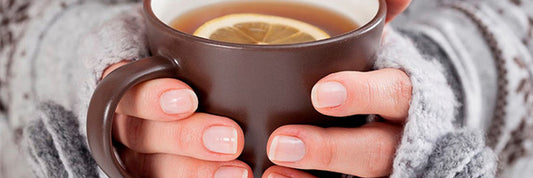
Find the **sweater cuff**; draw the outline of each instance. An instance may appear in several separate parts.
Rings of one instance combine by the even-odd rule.
[[[393,163],[393,173],[390,177],[421,177],[429,162],[429,157],[433,152],[439,139],[449,133],[454,131],[453,123],[458,105],[454,94],[444,75],[444,71],[440,63],[434,60],[428,60],[422,55],[418,51],[412,41],[402,36],[397,32],[392,29],[388,29],[388,32],[383,40],[382,50],[375,65],[376,69],[389,68],[394,68],[402,70],[407,73],[410,77],[413,89],[412,94],[412,99],[408,117],[404,127],[404,132]]]
[[[403,70],[410,76],[413,88],[412,99],[408,117],[404,127],[404,132],[394,160],[392,177],[433,177],[437,176],[452,177],[494,177],[496,168],[496,157],[493,151],[485,146],[482,133],[455,129],[453,124],[457,117],[459,105],[453,91],[449,80],[445,77],[447,73],[437,59],[428,59],[417,50],[413,42],[391,30],[384,40],[382,51],[375,68],[395,68]]]
[[[93,73],[94,81],[100,81],[103,71],[109,66],[124,60],[135,60],[144,57],[148,55],[147,43],[145,34],[144,19],[140,6],[137,6],[130,11],[116,17],[105,23],[89,34],[82,42],[79,52],[79,54],[87,68]]]
[[[123,61],[128,61],[137,60],[142,58],[148,56],[149,52],[147,46],[147,42],[145,34],[144,19],[141,6],[137,5],[132,10],[118,16],[103,24],[90,33],[82,42],[79,52],[79,54],[90,74],[85,80],[79,95],[80,99],[79,112],[79,120],[81,124],[81,133],[86,137],[86,116],[91,97],[98,83],[102,77],[103,71],[113,64]]]

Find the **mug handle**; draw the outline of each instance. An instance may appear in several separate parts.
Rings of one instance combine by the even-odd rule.
[[[88,141],[91,153],[99,166],[108,176],[113,178],[126,177],[132,177],[121,164],[114,150],[111,131],[115,113],[118,104],[125,92],[137,84],[150,80],[160,78],[176,78],[178,75],[178,64],[176,60],[167,59],[163,57],[156,56],[142,59],[123,66],[112,72],[101,81],[94,92],[90,102],[87,117],[87,133]]]

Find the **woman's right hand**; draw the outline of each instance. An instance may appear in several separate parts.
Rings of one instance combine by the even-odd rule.
[[[113,126],[113,137],[120,156],[127,170],[136,177],[240,177],[253,177],[253,173],[248,165],[236,159],[242,152],[244,145],[244,138],[243,131],[236,122],[228,118],[196,112],[198,105],[198,100],[196,95],[188,85],[176,79],[156,79],[141,84],[132,88],[124,95],[117,108]],[[127,62],[122,62],[109,67],[104,73],[103,77]]]

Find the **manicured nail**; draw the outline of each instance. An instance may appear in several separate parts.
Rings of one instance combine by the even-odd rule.
[[[306,151],[305,150],[305,146],[303,142],[303,141],[298,138],[289,136],[276,136],[273,140],[270,147],[269,152],[269,158],[274,161],[287,162],[295,162],[301,160],[304,156]]]
[[[247,178],[248,176],[248,170],[243,168],[233,167],[220,167],[215,173],[214,178]]]
[[[160,100],[160,105],[163,111],[168,114],[181,114],[185,113],[192,112],[195,110],[195,102],[197,99],[196,95],[192,90],[188,89],[182,89],[180,90],[171,90],[166,92],[161,95]]]
[[[236,128],[221,126],[214,126],[205,130],[203,136],[203,143],[206,148],[211,151],[219,153],[228,154],[233,154],[237,153],[237,138],[238,136]]]
[[[312,100],[316,107],[320,108],[324,108],[335,107],[342,105],[346,101],[347,97],[347,91],[346,89],[341,83],[337,82],[328,82],[324,83],[321,83],[314,86],[312,90]]]
[[[291,178],[280,174],[274,173],[270,173],[272,174],[269,174],[267,178]]]

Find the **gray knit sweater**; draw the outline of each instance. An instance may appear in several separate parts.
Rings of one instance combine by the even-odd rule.
[[[381,51],[375,68],[399,68],[410,76],[413,86],[413,97],[404,132],[394,160],[392,177],[527,177],[533,174],[533,0],[505,0],[463,1],[441,0],[429,1],[415,0],[409,10],[395,22],[384,39]],[[135,60],[148,56],[142,16],[138,4],[117,0],[39,0],[0,0],[0,177],[104,177],[91,157],[86,142],[85,117],[90,96],[106,67],[122,60]]]

